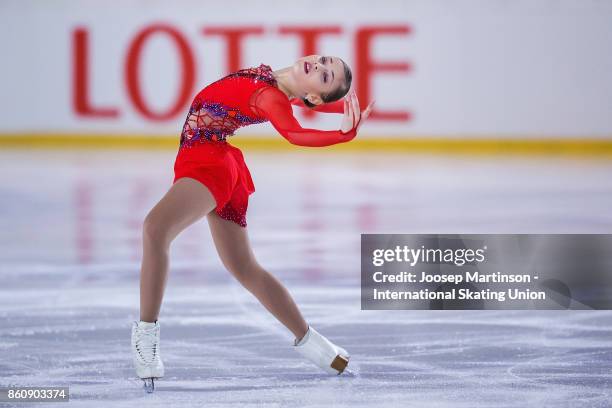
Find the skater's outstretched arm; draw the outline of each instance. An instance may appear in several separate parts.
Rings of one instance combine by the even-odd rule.
[[[255,98],[253,106],[261,115],[267,117],[278,132],[291,143],[300,146],[321,147],[350,141],[355,137],[360,126],[369,115],[372,104],[361,114],[357,96],[353,92],[343,100],[344,116],[340,130],[323,130],[303,128],[293,115],[290,101],[282,91],[273,87],[266,87],[261,90]]]

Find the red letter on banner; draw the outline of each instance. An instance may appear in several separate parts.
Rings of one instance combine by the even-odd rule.
[[[376,62],[371,59],[371,41],[375,35],[383,34],[406,35],[410,33],[410,26],[396,26],[363,27],[358,30],[356,36],[355,49],[356,61],[358,74],[358,91],[359,100],[365,103],[371,101],[371,90],[370,88],[372,76],[376,71],[397,72],[406,72],[410,70],[410,65],[406,62]],[[374,108],[369,118],[400,121],[406,121],[410,119],[410,113],[406,111],[386,111],[382,112]]]
[[[81,116],[100,117],[118,117],[118,110],[114,108],[96,108],[92,106],[89,100],[89,66],[88,43],[88,31],[84,28],[76,28],[73,32],[73,103],[73,108],[77,115]]]
[[[309,55],[318,54],[318,40],[320,36],[327,34],[339,35],[343,32],[340,26],[307,27],[299,26],[281,26],[278,31],[282,35],[296,35],[300,37],[302,45],[301,56],[305,56]],[[305,109],[300,112],[307,118],[315,117],[316,111]]]
[[[203,28],[203,35],[220,35],[226,37],[227,51],[227,73],[233,72],[239,69],[243,68],[241,59],[242,53],[242,39],[247,35],[261,35],[264,31],[262,26],[253,26],[249,27],[225,27]]]
[[[194,79],[195,64],[191,51],[187,42],[183,36],[175,29],[166,25],[152,25],[139,32],[131,44],[127,55],[125,80],[129,95],[137,110],[144,116],[149,119],[158,121],[170,119],[179,113],[189,102],[194,84]],[[179,93],[174,104],[166,112],[152,112],[146,105],[140,89],[139,76],[139,69],[141,52],[146,41],[149,37],[156,33],[165,34],[175,43],[179,51],[182,64],[182,74],[180,80],[181,84]]]

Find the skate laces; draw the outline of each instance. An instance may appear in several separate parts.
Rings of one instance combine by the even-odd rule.
[[[155,360],[158,354],[157,333],[157,328],[147,329],[136,327],[136,338],[135,345],[139,355],[143,361],[147,364],[152,364]]]

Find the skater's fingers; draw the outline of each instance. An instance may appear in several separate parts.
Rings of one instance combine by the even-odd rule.
[[[345,97],[345,112],[353,114],[352,113],[352,105],[350,95],[349,95]]]
[[[365,110],[362,115],[362,120],[367,118],[371,114],[373,105],[374,105],[374,101],[372,101]]]
[[[352,123],[351,127],[355,127],[356,123],[357,123],[353,100],[353,96],[351,93],[347,102],[348,104],[350,115],[351,125]]]
[[[375,103],[375,100],[374,100],[367,106],[366,110],[370,111],[371,112],[373,107]]]
[[[348,98],[345,98],[344,103],[344,115],[345,121],[351,121],[352,123],[353,114],[351,110],[351,105]]]
[[[356,99],[356,95],[354,91],[351,94],[351,107],[353,114],[353,126],[357,125],[359,121],[361,112],[360,112],[357,100]]]
[[[355,116],[351,101],[350,100],[350,95],[345,97],[344,104],[344,114],[341,126],[341,130],[346,133],[355,127],[355,120],[354,116]]]

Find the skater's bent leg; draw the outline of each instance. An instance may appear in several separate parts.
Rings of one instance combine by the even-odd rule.
[[[214,211],[209,213],[207,217],[215,246],[224,265],[243,286],[248,290],[283,324],[293,333],[298,340],[302,338],[308,330],[308,326],[288,291],[273,275],[260,266],[256,260],[249,241],[247,229],[242,227],[231,221],[225,220]]]
[[[143,255],[140,279],[140,321],[153,322],[157,320],[167,279],[169,248],[171,243],[178,234],[188,226],[200,219],[216,207],[216,202],[209,189],[197,180],[189,178],[181,178],[175,182],[164,196],[146,216],[143,226]]]

